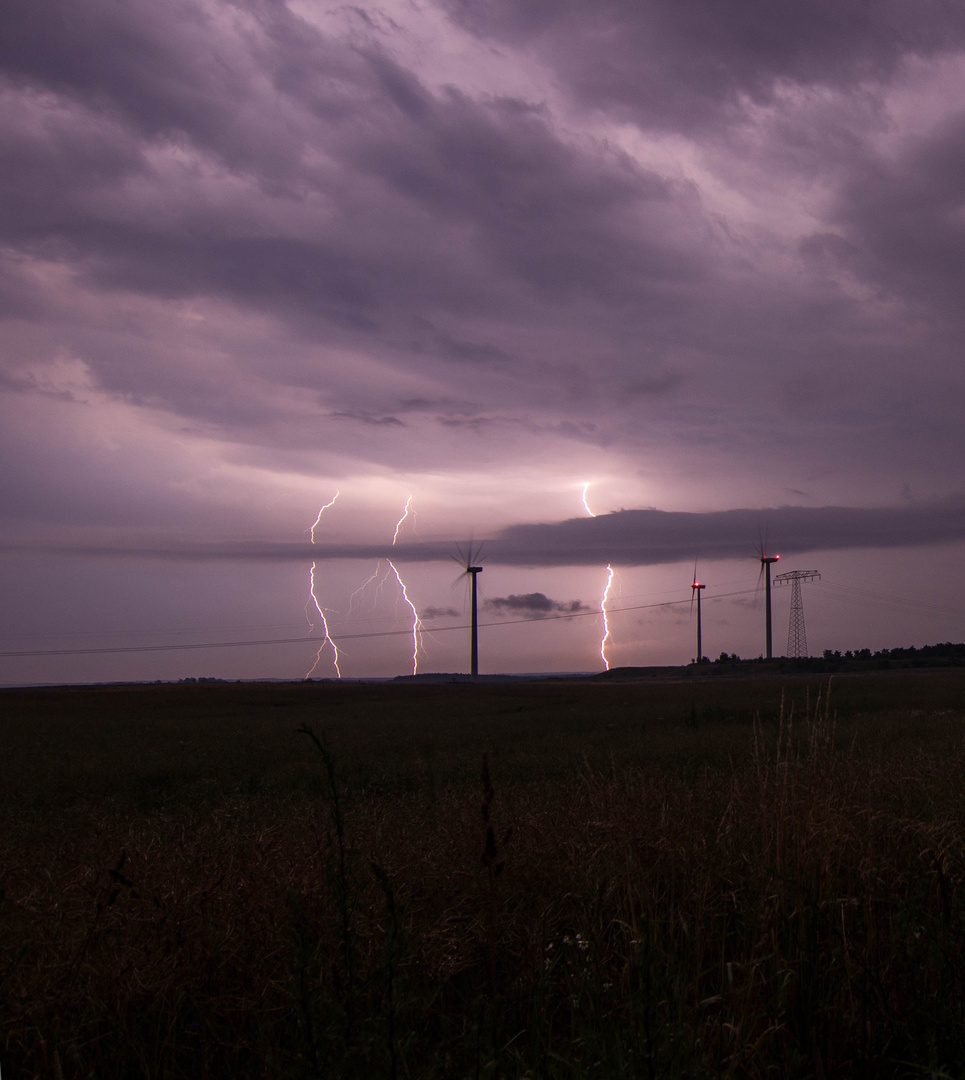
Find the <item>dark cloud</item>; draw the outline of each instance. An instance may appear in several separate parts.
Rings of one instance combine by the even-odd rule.
[[[649,280],[687,280],[702,275],[700,264],[678,247],[662,242],[660,230],[646,225],[670,204],[688,202],[689,191],[641,169],[626,156],[605,148],[584,147],[583,153],[561,141],[545,111],[507,97],[479,103],[452,89],[434,98],[419,89],[420,108],[385,124],[378,137],[360,141],[354,155],[358,165],[414,207],[429,210],[438,223],[471,228],[470,242],[496,273],[507,273],[543,293],[559,296],[585,294],[612,299],[627,297],[634,286]],[[417,92],[412,79],[407,81],[413,96]]]
[[[758,559],[763,545],[769,554],[788,555],[855,549],[883,549],[951,543],[965,539],[965,496],[938,503],[887,508],[793,507],[701,513],[631,510],[552,523],[512,526],[487,539],[482,554],[476,557],[481,564],[525,566],[584,566],[610,563],[627,567],[665,564],[698,559]],[[180,559],[229,559],[259,561],[314,561],[348,559],[370,560],[389,558],[397,562],[451,561],[453,554],[453,540],[371,544],[241,543],[119,548],[49,548],[59,554],[82,554]],[[486,601],[495,606],[563,611],[540,592]]]
[[[441,618],[453,618],[460,617],[463,613],[458,611],[451,607],[439,607],[430,605],[422,609],[420,613],[421,618],[429,620]]]
[[[563,138],[548,110],[509,96],[472,97],[454,88],[432,91],[384,50],[335,44],[278,4],[198,5],[182,0],[171,23],[143,2],[123,6],[92,0],[76,8],[52,2],[5,8],[7,95],[0,131],[6,147],[0,238],[15,249],[68,268],[73,280],[106,298],[134,293],[161,303],[204,300],[268,314],[285,323],[288,352],[307,344],[362,350],[371,357],[445,381],[452,363],[497,376],[544,363],[530,327],[580,318],[579,307],[618,304],[650,319],[649,334],[681,307],[681,292],[705,281],[707,232],[692,186],[661,177],[600,140]],[[100,387],[148,404],[242,430],[267,426],[272,414],[262,397],[245,405],[241,393],[171,350],[161,359],[149,326],[131,359],[128,340],[108,345],[79,321],[64,332]],[[246,366],[279,385],[325,387],[330,415],[391,415],[390,406],[361,408],[317,359],[312,374],[291,371],[284,353],[256,358],[249,346]],[[652,362],[628,356],[631,393],[672,393],[676,384],[657,355]],[[542,389],[515,385],[513,403],[541,408]],[[609,336],[611,319],[597,310],[580,333]],[[4,293],[14,305],[28,292],[12,277]],[[493,384],[486,396],[505,397],[502,385]],[[313,147],[325,149],[324,167]],[[568,349],[583,350],[575,335]]]
[[[857,548],[881,548],[915,546],[965,539],[965,499],[953,499],[939,505],[877,509],[781,507],[764,511],[738,510],[699,514],[645,510],[633,510],[547,525],[518,525],[503,531],[489,546],[493,558],[537,565],[583,565],[608,562],[631,566],[676,562],[697,556],[704,558],[753,558],[765,537],[770,552],[791,554]]]
[[[110,117],[139,136],[151,140],[187,137],[195,145],[211,149],[234,168],[255,168],[262,174],[280,179],[300,156],[301,146],[285,123],[272,123],[255,105],[265,74],[278,89],[297,89],[317,111],[342,97],[360,65],[350,52],[335,49],[282,4],[256,1],[231,7],[176,0],[163,12],[144,0],[117,5],[109,0],[85,0],[77,5],[58,0],[14,0],[0,8],[0,66],[15,84],[52,91],[83,104],[93,113]],[[312,69],[325,72],[324,79],[306,75]],[[327,86],[327,93],[319,95],[318,86]]]
[[[960,210],[965,193],[965,112],[959,112],[925,133],[903,140],[895,154],[866,153],[843,187],[833,216],[844,236],[813,235],[804,242],[804,252],[809,258],[833,260],[891,295],[913,302],[917,306],[940,310],[943,319],[950,319],[960,326],[962,318],[961,296],[965,290],[965,221]]]
[[[507,597],[487,598],[484,606],[498,612],[522,612],[538,618],[554,615],[583,613],[598,609],[591,608],[577,600],[562,602],[552,600],[540,591],[521,595],[511,594]]]
[[[390,415],[369,414],[358,412],[342,411],[330,414],[332,419],[338,419],[353,420],[365,424],[373,426],[394,426],[405,427],[404,422],[394,416]]]
[[[536,0],[495,0],[481,5],[470,0],[448,0],[447,9],[472,32],[535,50],[582,103],[602,109],[621,110],[643,127],[700,130],[743,116],[745,100],[769,104],[781,84],[842,87],[888,78],[908,55],[929,56],[965,43],[965,14],[957,2],[842,0],[703,0],[682,4],[656,0],[602,0],[591,5],[578,0],[549,4]]]
[[[480,432],[506,401],[561,438],[603,447],[634,441],[636,418],[620,429],[609,414],[638,403],[696,428],[697,412],[673,413],[685,385],[702,385],[715,405],[722,394],[746,407],[747,368],[773,366],[776,352],[791,366],[814,355],[816,327],[836,331],[835,352],[845,352],[853,307],[839,296],[782,295],[780,280],[752,290],[727,284],[709,216],[693,185],[649,171],[601,139],[565,137],[548,107],[519,99],[434,89],[381,48],[337,45],[275,4],[237,7],[243,33],[214,18],[212,8],[185,8],[187,29],[170,26],[145,7],[90,3],[78,43],[53,26],[50,59],[28,44],[9,60],[16,85],[51,91],[60,99],[31,98],[36,115],[10,119],[9,199],[0,229],[21,250],[49,254],[105,296],[133,291],[163,302],[207,298],[270,314],[285,322],[287,340],[267,357],[249,348],[245,366],[276,385],[317,390],[324,415],[392,418],[397,393],[350,388],[350,375],[321,357],[295,366],[284,355],[309,344],[360,350],[400,371],[416,371],[460,396],[452,380],[486,372],[467,411],[443,412],[440,427]],[[159,356],[147,327],[130,363],[130,341],[111,347],[75,326],[73,345],[104,389],[240,432],[278,430],[288,442],[301,437],[264,398],[211,376],[173,349]],[[87,55],[97,37],[130,42],[131,57],[108,56],[102,71]],[[200,156],[188,166],[157,165],[177,147]],[[699,378],[726,366],[735,371],[722,388]],[[27,12],[20,36],[41,34],[41,15]],[[308,148],[326,147],[324,169]],[[225,72],[208,71],[213,56]]]
[[[163,11],[144,0],[12,0],[0,10],[0,315],[3,319],[2,403],[15,418],[44,398],[43,436],[6,434],[5,508],[19,522],[178,528],[211,517],[202,535],[239,535],[191,473],[198,441],[210,449],[206,476],[233,470],[235,504],[246,505],[246,469],[286,471],[309,485],[315,477],[422,477],[430,489],[444,473],[523,475],[543,493],[599,472],[632,489],[608,502],[722,507],[782,499],[888,503],[906,488],[931,499],[960,485],[962,295],[965,290],[965,128],[952,56],[965,43],[965,14],[958,3],[756,0],[447,3],[443,9],[486,44],[436,20],[440,56],[409,31],[423,8],[315,11],[320,29],[275,0],[177,0]],[[513,564],[640,563],[747,552],[757,536],[756,511],[725,517],[637,511],[494,534],[490,557]],[[916,544],[958,535],[938,506],[923,503],[907,513],[824,508],[767,511],[774,543],[829,547]],[[498,497],[476,520],[509,520]],[[400,558],[436,558],[433,547],[410,546]],[[50,377],[63,364],[83,372],[76,382]]]
[[[423,303],[460,307],[493,288],[467,288],[458,253],[434,242],[440,226],[469,224],[481,266],[555,293],[626,294],[633,282],[694,277],[699,265],[646,226],[648,207],[680,199],[681,192],[615,154],[585,155],[559,141],[546,114],[508,99],[476,102],[452,90],[435,97],[388,57],[371,51],[349,63],[341,53],[336,64],[322,37],[274,6],[255,7],[262,36],[219,36],[209,18],[185,2],[181,31],[137,5],[129,10],[92,2],[77,36],[67,31],[67,8],[26,14],[18,37],[36,38],[48,19],[52,27],[48,53],[28,48],[6,58],[18,77],[73,97],[73,112],[25,131],[7,162],[6,175],[21,204],[5,219],[15,227],[10,239],[58,244],[102,286],[135,288],[165,296],[208,293],[271,306],[294,307],[352,330],[375,331],[417,283]],[[83,192],[152,171],[142,156],[145,145],[166,146],[176,130],[219,166],[251,177],[271,201],[315,194],[341,203],[338,219],[313,235],[265,235],[262,225],[244,219],[248,207],[183,204],[180,219],[131,217],[122,204],[89,206]],[[345,88],[344,108],[359,122],[355,133],[314,110],[310,87],[295,74],[313,64]],[[440,334],[436,340],[443,353],[459,359],[504,359],[501,348]],[[332,143],[342,162],[325,175],[304,159],[306,139]],[[253,88],[267,69],[283,98],[274,100]],[[358,241],[374,224],[383,229],[377,254]],[[432,234],[414,226],[427,210],[437,225]],[[287,122],[267,124],[280,105],[289,107]],[[281,159],[289,187],[277,187]],[[137,134],[124,124],[133,117],[139,122]],[[204,213],[203,228],[192,227],[197,214]],[[448,263],[444,274],[429,261]],[[393,235],[405,242],[393,251]]]

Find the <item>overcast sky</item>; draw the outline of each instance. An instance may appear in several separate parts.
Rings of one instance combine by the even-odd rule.
[[[465,586],[450,555],[482,543],[480,589],[482,671],[591,670],[614,664],[686,663],[693,656],[692,573],[703,579],[704,651],[758,655],[764,648],[757,556],[762,545],[785,556],[777,570],[819,569],[804,591],[810,652],[965,640],[963,352],[965,299],[965,9],[958,0],[401,0],[351,6],[303,0],[6,0],[0,25],[0,682],[336,675],[331,642],[316,656],[322,609],[345,677],[466,669]],[[785,651],[789,589],[775,597],[775,652]],[[437,631],[412,645],[413,610]],[[229,641],[288,642],[212,649],[182,647]],[[601,657],[607,567],[610,638]]]

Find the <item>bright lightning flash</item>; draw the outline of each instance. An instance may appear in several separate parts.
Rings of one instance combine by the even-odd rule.
[[[612,565],[608,564],[607,569],[608,576],[602,597],[600,603],[600,609],[603,622],[604,634],[601,641],[600,654],[606,669],[608,672],[610,666],[606,654],[606,646],[609,636],[609,630],[606,604],[608,599],[611,586],[614,576]]]
[[[423,640],[424,629],[415,607],[407,591],[407,587],[395,563],[390,559],[385,559],[389,569],[384,569],[383,560],[379,560],[372,575],[357,588],[350,597],[349,608],[350,613],[361,602],[369,586],[374,584],[376,605],[381,598],[384,585],[393,575],[397,583],[402,600],[408,607],[412,613],[413,675],[418,673],[419,652],[424,653]],[[391,542],[392,547],[397,544],[403,524],[409,516],[415,517],[415,511],[410,508],[414,496],[410,495],[405,504],[402,515],[396,524]]]
[[[422,625],[415,607],[408,595],[406,586],[397,568],[390,558],[388,563],[397,580],[403,599],[412,612],[412,634],[413,652],[412,656],[413,668],[412,674],[417,675],[419,653],[422,646]],[[396,525],[392,541],[392,546],[396,545],[402,525],[408,516],[413,496],[411,494],[406,501],[403,514]]]
[[[319,647],[314,663],[311,668],[306,674],[305,678],[311,677],[320,662],[322,653],[326,644],[330,644],[333,652],[333,662],[336,675],[340,680],[341,676],[339,665],[339,652],[336,644],[330,636],[326,617],[315,592],[315,584],[316,562],[313,561],[310,573],[310,598],[320,619],[324,634],[324,639]],[[310,530],[311,544],[315,544],[315,530],[319,524],[323,513],[333,505],[341,492],[337,490],[331,501],[321,507],[315,520]],[[309,627],[314,630],[314,624],[308,614],[308,604],[306,604],[306,614],[309,618]]]
[[[409,514],[413,497],[411,494],[407,499],[404,508],[403,513],[396,525],[392,540],[392,546],[396,545],[399,535],[402,526]]]
[[[606,654],[606,646],[609,636],[608,618],[606,605],[614,576],[612,565],[607,564],[607,579],[600,602],[600,610],[602,618],[604,631],[600,646],[600,655],[607,671],[609,669],[609,664]],[[584,483],[582,491],[582,503],[587,514],[591,517],[597,517],[587,504],[587,493],[590,483]]]

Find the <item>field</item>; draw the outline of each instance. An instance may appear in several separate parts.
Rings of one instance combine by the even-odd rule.
[[[0,691],[0,1067],[3,1077],[288,1078],[881,1077],[965,1076],[965,669],[684,682],[596,680],[492,684],[202,684]]]

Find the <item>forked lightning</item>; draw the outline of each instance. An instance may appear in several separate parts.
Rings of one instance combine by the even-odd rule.
[[[389,558],[388,563],[397,580],[403,599],[410,609],[412,614],[412,638],[413,650],[412,659],[413,667],[412,674],[416,675],[418,671],[419,652],[422,647],[422,625],[415,607],[408,595],[406,586],[398,570],[393,561]],[[403,513],[396,525],[392,541],[392,547],[396,545],[402,525],[409,514],[413,496],[411,494],[406,501]]]
[[[601,659],[603,660],[606,670],[609,670],[609,663],[606,654],[606,646],[609,636],[609,630],[606,604],[608,599],[611,586],[614,576],[612,565],[607,564],[607,579],[603,594],[600,603],[600,609],[603,621],[604,633],[601,641],[600,652]]]
[[[398,585],[401,598],[410,611],[412,618],[412,675],[418,674],[418,665],[420,653],[424,653],[423,640],[423,627],[416,608],[408,593],[406,585],[393,559],[378,560],[375,571],[351,595],[349,605],[350,613],[361,600],[367,588],[374,583],[376,605],[381,598],[383,586],[393,575]],[[396,546],[404,523],[410,516],[415,517],[415,512],[412,508],[413,495],[409,495],[404,506],[402,515],[396,523],[390,546]],[[387,570],[383,563],[387,563]]]
[[[329,634],[329,629],[325,613],[317,597],[315,590],[315,581],[316,563],[314,559],[310,571],[310,602],[313,603],[320,619],[324,634],[324,639],[318,649],[314,663],[305,676],[306,679],[312,675],[320,662],[322,654],[326,644],[330,644],[333,652],[333,663],[336,675],[340,680],[341,676],[339,665],[339,652],[336,644]],[[310,530],[311,543],[315,545],[315,530],[319,524],[323,513],[333,505],[341,492],[337,490],[331,501],[320,508],[317,516]],[[310,629],[314,630],[315,626],[309,614],[309,606],[306,602],[306,616],[309,622]]]

